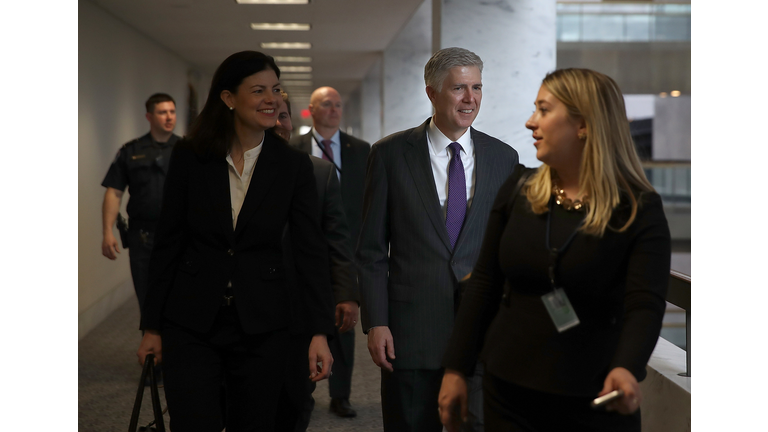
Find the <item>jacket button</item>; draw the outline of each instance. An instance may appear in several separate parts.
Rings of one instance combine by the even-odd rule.
[[[230,249],[227,251],[228,255],[233,256],[234,256],[235,253],[233,249]]]

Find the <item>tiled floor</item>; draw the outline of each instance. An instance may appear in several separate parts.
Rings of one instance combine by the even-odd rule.
[[[139,311],[136,299],[131,299],[118,309],[97,328],[79,341],[79,432],[96,432],[126,430],[129,424],[131,412],[141,371],[135,353],[141,338],[138,328]],[[360,431],[382,431],[380,402],[379,369],[372,362],[367,350],[365,337],[357,326],[355,362],[351,403],[358,413],[357,418],[339,418],[328,411],[330,402],[327,381],[321,381],[315,392],[316,405],[308,432],[323,431],[345,432]],[[142,427],[152,420],[150,395],[146,389],[139,423]],[[161,388],[162,405],[165,406],[164,395]],[[166,429],[168,424],[166,413]]]
[[[136,299],[130,299],[79,342],[79,432],[123,430],[127,428],[141,371],[135,355],[141,336],[138,326],[139,311]],[[319,383],[315,392],[316,405],[308,432],[331,431],[382,431],[380,400],[380,371],[372,362],[366,346],[366,337],[357,326],[356,334],[355,364],[351,402],[358,414],[357,418],[346,419],[337,417],[328,411],[330,402],[327,380]],[[673,307],[665,317],[665,326],[661,333],[663,337],[681,347],[685,346],[684,310],[682,313],[682,328],[679,323],[681,316]],[[139,425],[145,425],[152,420],[149,392],[145,393]],[[164,396],[161,388],[161,398],[165,407]],[[690,273],[690,254],[687,261]]]

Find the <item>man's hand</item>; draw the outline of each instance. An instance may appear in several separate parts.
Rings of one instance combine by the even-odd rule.
[[[102,254],[106,257],[112,260],[116,260],[116,254],[120,253],[118,248],[118,244],[112,230],[119,212],[123,191],[108,187],[105,193],[102,208],[102,229],[103,233],[102,250]]]
[[[314,382],[320,381],[330,376],[333,362],[334,361],[327,343],[327,338],[325,334],[319,334],[312,337],[308,353],[310,374],[309,378]],[[318,367],[318,363],[322,363],[322,365]]]
[[[156,330],[145,330],[145,333],[140,344],[137,354],[140,366],[144,366],[146,355],[150,353],[154,354],[155,358],[154,359],[155,365],[162,363],[162,342],[160,333]]]
[[[102,254],[106,257],[112,260],[116,260],[116,254],[120,254],[119,253],[118,243],[115,237],[110,230],[110,232],[105,233],[102,244]]]
[[[446,428],[448,432],[459,432],[461,425],[468,414],[468,404],[467,406],[468,394],[466,380],[463,374],[455,370],[450,369],[446,369],[444,375],[438,399],[440,419],[442,423]]]
[[[392,364],[387,359],[395,359],[395,352],[392,335],[388,326],[378,326],[370,329],[368,333],[368,349],[375,364],[380,367],[392,372],[393,370]]]
[[[357,322],[359,313],[359,307],[356,301],[345,301],[337,303],[335,311],[335,321],[339,333],[344,333],[354,328]]]
[[[598,396],[602,396],[614,390],[622,390],[625,394],[620,398],[607,404],[606,411],[616,411],[622,414],[632,414],[639,408],[642,401],[642,395],[637,380],[631,372],[622,367],[616,367],[607,376],[604,382],[604,387]]]

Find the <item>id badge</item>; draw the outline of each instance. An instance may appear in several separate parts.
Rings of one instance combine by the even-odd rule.
[[[557,288],[553,291],[542,296],[543,302],[555,326],[560,333],[573,327],[577,326],[580,322],[563,288]]]

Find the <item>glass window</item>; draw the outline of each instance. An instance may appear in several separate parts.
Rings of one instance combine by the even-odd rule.
[[[580,13],[581,11],[581,5],[579,4],[570,4],[558,3],[557,6],[557,13]]]
[[[606,15],[608,14],[595,15],[585,14],[583,17],[583,28],[582,41],[596,41],[609,42],[622,41],[624,38],[624,24],[623,15]]]
[[[557,15],[557,40],[565,42],[575,42],[580,40],[580,30],[581,22],[580,15],[570,14]]]
[[[691,40],[690,16],[672,15],[658,15],[654,17],[655,25],[653,39],[657,41],[684,41]]]
[[[666,4],[662,5],[655,5],[655,12],[658,14],[685,14],[690,15],[691,11],[691,4]]]
[[[651,35],[651,19],[650,15],[626,15],[625,18],[625,37],[626,37],[625,41],[630,42],[646,42],[650,41]]]
[[[651,5],[637,4],[604,4],[603,7],[603,13],[611,13],[615,14],[619,13],[624,14],[648,14],[652,12]]]

